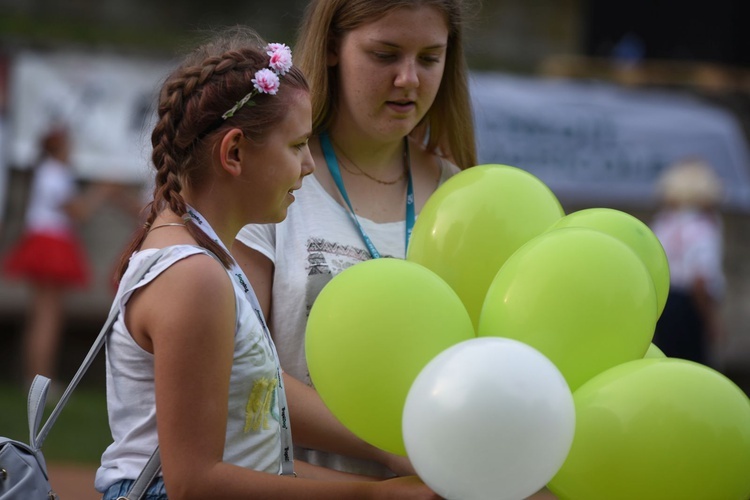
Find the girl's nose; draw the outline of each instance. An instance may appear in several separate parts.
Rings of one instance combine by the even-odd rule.
[[[405,60],[399,67],[394,83],[397,87],[408,88],[415,88],[419,86],[419,78],[415,61],[411,60]]]
[[[305,147],[306,151],[305,156],[302,163],[302,177],[312,174],[315,168],[315,164],[312,155],[308,146]]]

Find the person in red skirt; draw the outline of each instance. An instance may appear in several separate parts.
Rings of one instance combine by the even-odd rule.
[[[31,290],[31,300],[22,340],[24,381],[28,385],[37,373],[53,378],[64,318],[64,294],[73,287],[86,287],[90,281],[90,269],[86,254],[76,231],[76,224],[90,215],[107,197],[106,191],[100,188],[91,189],[83,193],[79,191],[75,175],[69,164],[71,145],[69,131],[62,127],[53,127],[41,140],[42,159],[35,168],[25,219],[24,230],[19,240],[10,250],[3,263],[3,273],[7,278],[23,280],[29,283]]]

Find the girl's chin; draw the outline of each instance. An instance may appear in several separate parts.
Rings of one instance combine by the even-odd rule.
[[[408,135],[417,127],[418,122],[413,119],[394,119],[392,118],[380,128],[380,135],[384,138],[395,140],[399,140]]]
[[[263,217],[259,217],[249,223],[256,224],[276,224],[282,222],[286,218],[287,214],[287,205],[278,209],[275,213],[266,213]]]

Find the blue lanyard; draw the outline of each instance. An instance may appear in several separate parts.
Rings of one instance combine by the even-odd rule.
[[[382,257],[360,223],[353,209],[345,188],[336,156],[327,132],[322,132],[319,137],[322,150],[329,170],[349,210],[349,214],[351,218],[358,230],[373,259]],[[405,226],[405,254],[415,222],[414,196],[408,145],[408,138],[404,138],[404,161],[406,165],[408,177],[406,201]]]

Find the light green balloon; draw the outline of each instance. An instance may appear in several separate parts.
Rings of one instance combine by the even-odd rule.
[[[550,230],[565,227],[587,227],[599,230],[617,238],[630,247],[642,260],[648,269],[655,286],[657,305],[657,317],[661,315],[664,308],[669,290],[670,275],[667,257],[659,239],[647,225],[637,218],[627,213],[618,210],[607,208],[591,208],[572,213],[563,217],[552,226]]]
[[[572,447],[565,462],[548,486],[560,499],[591,500],[663,500],[667,499],[714,500],[748,500],[750,493],[750,402],[741,389],[723,375],[703,365],[675,358],[635,360],[613,368],[590,380],[574,393],[576,412],[576,429]]]
[[[653,283],[644,264],[628,246],[608,234],[590,228],[562,228],[547,232],[531,240],[510,257],[497,274],[487,293],[480,319],[478,335],[513,338],[531,345],[548,357],[560,369],[572,391],[595,375],[618,364],[643,357],[653,336],[656,320],[656,303]]]
[[[311,309],[306,331],[306,354],[310,376],[324,402],[336,417],[352,432],[370,444],[390,452],[402,455],[406,454],[402,433],[403,410],[409,389],[423,367],[445,349],[475,336],[473,325],[459,297],[439,276],[419,264],[399,259],[382,258],[356,264],[333,278],[322,290]]]
[[[407,259],[425,266],[441,276],[456,292],[463,302],[476,327],[485,295],[495,275],[508,257],[527,241],[543,232],[565,214],[559,202],[550,189],[532,174],[514,167],[503,165],[480,165],[465,170],[454,176],[436,190],[427,201],[415,224],[408,249]]]
[[[662,350],[658,348],[655,344],[651,343],[649,346],[644,358],[649,359],[649,358],[656,359],[663,359],[667,357]]]

